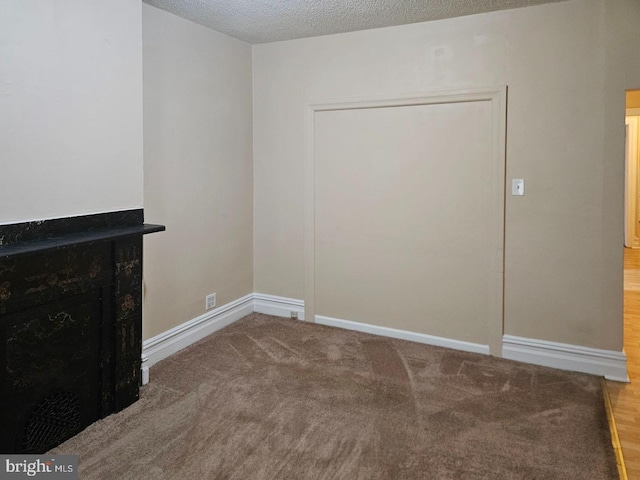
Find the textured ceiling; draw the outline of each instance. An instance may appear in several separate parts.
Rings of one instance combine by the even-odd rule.
[[[147,3],[223,33],[252,44],[262,43],[406,24],[540,4],[557,2],[563,0],[143,0]]]

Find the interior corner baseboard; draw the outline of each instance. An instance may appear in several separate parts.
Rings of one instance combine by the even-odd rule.
[[[476,353],[486,354],[490,353],[489,346],[485,345],[419,333],[386,327],[323,316],[316,315],[315,322],[319,324],[368,333],[376,335],[400,339],[435,346]]]
[[[221,306],[162,333],[143,342],[142,358],[147,360],[145,364],[147,368],[194,343],[253,312],[253,293]]]
[[[254,305],[254,311],[260,313],[284,317],[291,317],[291,312],[296,312],[299,320],[304,320],[304,301],[296,299],[276,296],[267,294],[253,293]]]
[[[509,359],[543,366],[592,374],[604,377],[609,380],[624,382],[629,382],[627,371],[626,353],[622,352],[612,351],[527,338],[508,335],[503,335],[503,357]]]

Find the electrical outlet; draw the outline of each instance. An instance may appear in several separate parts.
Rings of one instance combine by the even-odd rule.
[[[290,315],[292,319],[298,319],[298,313],[299,312],[291,310],[293,311],[290,311]]]
[[[214,294],[207,295],[206,298],[206,302],[205,309],[208,310],[216,306],[216,293],[212,293]]]

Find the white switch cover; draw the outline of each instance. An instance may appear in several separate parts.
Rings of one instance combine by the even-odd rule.
[[[523,196],[525,192],[525,188],[524,179],[512,179],[512,195],[517,196]]]

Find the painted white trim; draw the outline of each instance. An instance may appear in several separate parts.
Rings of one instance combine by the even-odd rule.
[[[304,301],[302,300],[265,294],[254,293],[254,311],[260,313],[284,317],[291,317],[291,312],[294,311],[298,314],[298,320],[305,320],[305,308]]]
[[[623,382],[628,382],[626,353],[593,348],[508,335],[503,335],[503,358],[537,365],[604,376],[606,379]]]
[[[311,101],[307,103],[305,110],[304,202],[304,302],[308,319],[316,319],[315,276],[315,118],[316,112],[360,109],[488,101],[492,102],[493,113],[492,120],[493,124],[492,153],[493,162],[492,197],[493,209],[491,219],[495,254],[490,259],[488,280],[490,311],[487,326],[490,350],[496,356],[500,354],[504,320],[503,306],[504,296],[504,255],[506,152],[506,139],[507,89],[506,85],[467,89],[424,92],[417,95],[394,97],[380,97]]]
[[[219,307],[162,333],[143,342],[143,357],[146,361],[147,368],[196,342],[253,312],[253,304],[254,294],[250,294]]]
[[[362,323],[329,317],[316,315],[315,319],[315,323],[382,336],[406,340],[429,345],[448,348],[452,349],[489,355],[490,351],[488,345],[479,344],[414,332],[369,324]]]
[[[286,317],[290,317],[291,311],[298,311],[299,319],[303,320],[305,316],[305,305],[303,300],[265,294],[253,293],[229,303],[186,322],[143,342],[143,367],[147,370],[156,363],[244,317],[254,312]],[[625,352],[620,352],[507,335],[502,336],[502,358],[549,367],[598,375],[614,381],[629,382]],[[347,320],[317,315],[314,321],[319,324],[452,349],[483,354],[490,354],[490,346],[447,338]]]

